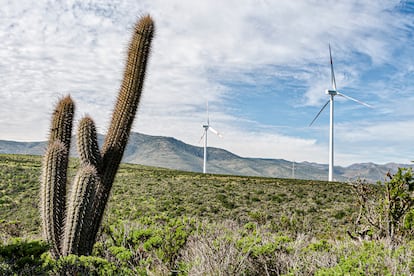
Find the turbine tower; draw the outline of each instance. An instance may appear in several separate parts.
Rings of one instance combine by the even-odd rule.
[[[209,116],[208,101],[206,105],[207,113],[207,124],[203,124],[204,132],[201,138],[201,141],[204,137],[204,144],[203,163],[203,173],[205,174],[207,170],[206,171],[207,155],[207,136],[208,130],[215,134],[221,138],[222,138],[222,135],[216,130],[210,126],[209,120]]]
[[[330,99],[326,102],[318,113],[312,121],[309,126],[311,126],[319,116],[328,104],[330,104],[330,113],[329,144],[329,173],[328,180],[333,181],[334,157],[334,96],[338,95],[347,99],[368,107],[373,107],[368,104],[348,96],[341,93],[337,90],[334,72],[333,63],[330,44],[329,45],[330,62],[331,70],[331,80],[332,88],[331,90],[327,89],[325,93],[330,96]]]

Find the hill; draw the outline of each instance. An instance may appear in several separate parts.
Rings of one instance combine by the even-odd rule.
[[[242,224],[250,222],[268,223],[273,222],[275,226],[286,219],[290,222],[284,227],[293,222],[295,228],[304,232],[321,234],[340,231],[344,232],[356,211],[356,199],[350,185],[337,182],[332,182],[253,177],[195,173],[123,163],[118,172],[109,204],[107,219],[111,224],[120,219],[133,220],[162,213],[170,217],[185,216],[202,218],[217,221],[233,219]],[[38,210],[39,177],[41,173],[41,156],[7,155],[0,154],[0,217],[7,221],[14,221],[19,224],[18,228],[28,234],[38,235],[40,224]],[[78,159],[71,159],[69,177],[74,177]]]
[[[291,178],[293,174],[292,168],[295,167],[294,177],[299,179],[320,180],[326,180],[328,172],[328,166],[324,164],[311,163],[307,162],[295,162],[295,164],[289,161],[280,159],[247,158],[241,157],[223,149],[208,147],[208,172],[218,174],[287,178]],[[203,164],[203,148],[187,144],[172,137],[153,136],[137,133],[131,133],[128,145],[124,154],[123,162],[174,169],[193,172],[201,172]],[[413,165],[408,165],[391,163],[382,165],[371,163],[362,163],[344,167],[336,166],[334,172],[336,181],[346,181],[355,179],[359,177],[363,177],[368,181],[372,183],[384,180],[384,176],[388,171],[395,172],[397,167],[407,167]],[[45,148],[46,142],[17,142],[0,140],[0,153],[7,154],[19,154],[42,155]],[[103,137],[100,134],[99,139],[102,144]],[[73,146],[72,153],[77,154]]]
[[[125,163],[121,165],[116,177],[99,237],[92,256],[70,256],[54,261],[41,254],[49,249],[44,242],[37,240],[40,236],[40,216],[38,211],[40,163],[41,156],[15,155],[0,155],[0,275],[229,275],[341,275],[345,272],[351,275],[412,275],[414,266],[414,244],[412,240],[393,246],[388,240],[356,242],[347,236],[346,231],[355,229],[353,223],[358,216],[358,201],[351,185],[335,182],[206,174],[172,170]],[[74,177],[78,159],[71,159],[69,166],[70,178]],[[376,190],[381,186],[373,185]]]

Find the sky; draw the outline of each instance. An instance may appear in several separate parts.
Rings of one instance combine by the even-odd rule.
[[[132,26],[140,16],[149,14],[154,18],[156,29],[143,94],[132,131],[151,135],[170,136],[192,145],[201,146],[202,124],[206,122],[206,104],[208,100],[210,124],[224,136],[220,138],[210,132],[207,145],[225,149],[244,157],[278,158],[300,162],[304,161],[328,164],[329,108],[326,108],[310,128],[310,123],[329,98],[324,91],[331,88],[329,48],[331,44],[337,88],[342,93],[370,104],[371,109],[340,97],[335,97],[335,165],[347,166],[354,163],[373,162],[383,164],[388,162],[409,163],[414,159],[414,3],[409,1],[333,0],[279,0],[196,0],[54,1],[0,0],[0,140],[42,141],[47,139],[51,116],[55,103],[69,93],[76,103],[76,121],[87,114],[94,118],[99,132],[105,134],[121,82]]]

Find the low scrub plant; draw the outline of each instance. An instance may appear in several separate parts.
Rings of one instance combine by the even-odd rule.
[[[0,275],[219,275],[366,275],[414,275],[414,245],[412,233],[412,212],[408,210],[394,229],[394,240],[388,237],[384,210],[400,211],[399,205],[385,205],[386,183],[379,185],[359,185],[359,189],[364,189],[365,205],[361,212],[358,193],[350,193],[352,186],[344,183],[336,183],[196,174],[129,164],[121,164],[101,230],[90,256],[78,256],[71,254],[54,259],[47,253],[48,245],[38,247],[41,229],[37,211],[39,186],[37,182],[41,166],[40,157],[0,155],[0,171],[5,178],[0,178],[0,192],[3,199],[0,203],[0,253]],[[73,180],[80,160],[70,159],[68,176]],[[403,194],[389,189],[388,194],[398,202],[409,202]],[[352,228],[360,213],[359,223],[351,233],[352,239],[346,235],[346,230]],[[410,183],[396,181],[408,172],[403,170],[401,176],[392,176],[395,183]],[[383,232],[369,223],[368,218],[373,224],[381,222]],[[295,194],[296,189],[301,190],[300,197]],[[356,232],[365,232],[365,239]],[[27,244],[39,250],[33,252]],[[408,184],[395,187],[409,188]],[[228,202],[235,202],[230,209]],[[250,200],[256,196],[260,201]]]
[[[49,245],[43,241],[39,240],[28,241],[24,239],[18,238],[13,238],[6,244],[0,245],[0,275],[11,275],[15,274],[22,275],[36,275],[44,273],[43,265],[43,261],[41,259],[41,255],[49,250]]]
[[[71,254],[54,260],[47,251],[49,246],[42,241],[14,239],[7,244],[0,245],[0,275],[7,275],[414,275],[414,240],[398,245],[393,243],[388,239],[380,239],[368,241],[355,241],[349,238],[341,240],[333,239],[319,239],[309,235],[301,234],[294,236],[275,233],[270,224],[264,225],[252,222],[241,225],[236,221],[212,222],[185,217],[169,218],[161,215],[143,218],[134,222],[122,221],[104,226],[103,231],[90,256],[78,256]]]
[[[414,236],[414,179],[412,169],[399,168],[396,174],[392,175],[387,173],[388,180],[383,184],[379,183],[381,190],[379,190],[373,185],[360,180],[353,184],[358,197],[360,210],[354,224],[354,233],[348,232],[351,237],[355,239],[376,239],[387,238],[395,242],[402,242],[405,238],[412,239]]]

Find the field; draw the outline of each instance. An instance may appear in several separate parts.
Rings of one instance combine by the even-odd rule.
[[[414,244],[412,240],[403,244],[391,245],[388,240],[364,241],[354,241],[346,233],[354,231],[354,223],[358,215],[358,198],[351,184],[301,180],[200,174],[127,164],[122,164],[115,181],[99,240],[95,246],[93,256],[68,259],[54,263],[43,254],[47,247],[40,241],[41,235],[40,218],[38,210],[39,177],[41,172],[41,156],[0,155],[0,236],[4,249],[0,252],[0,271],[6,274],[12,271],[56,274],[63,269],[95,274],[106,272],[115,274],[196,275],[232,275],[237,274],[260,275],[292,275],[375,274],[408,275],[414,272],[413,250]],[[10,248],[24,248],[35,245],[39,248],[38,259],[23,265],[17,265],[11,261]],[[78,161],[72,159],[70,165],[72,178]]]

